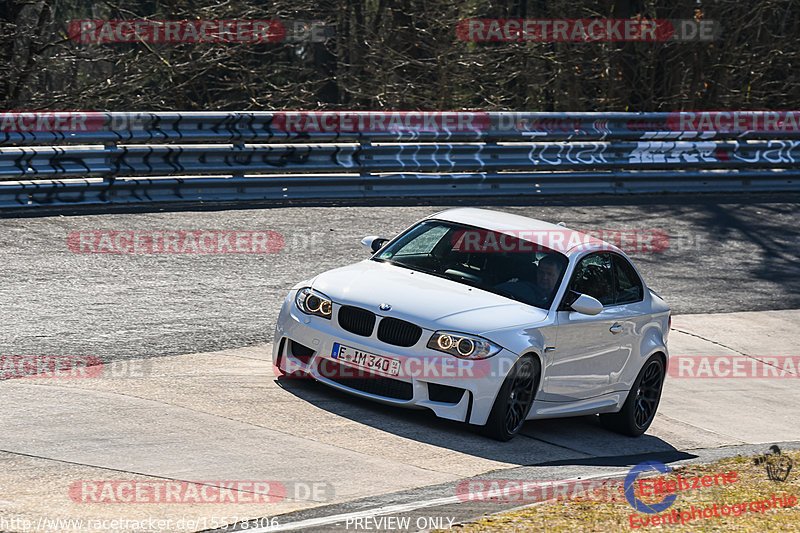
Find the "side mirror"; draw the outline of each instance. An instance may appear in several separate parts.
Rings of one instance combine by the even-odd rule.
[[[597,315],[603,310],[603,306],[600,301],[593,297],[585,294],[579,294],[575,301],[571,303],[569,307],[576,312],[587,315]]]
[[[374,252],[378,252],[389,239],[384,238],[377,236],[368,236],[361,239],[361,244],[369,248]]]

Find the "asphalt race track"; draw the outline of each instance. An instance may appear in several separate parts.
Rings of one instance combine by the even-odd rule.
[[[520,436],[507,444],[486,440],[461,424],[440,421],[424,411],[411,411],[369,403],[305,380],[277,379],[270,363],[272,331],[279,306],[292,285],[319,272],[369,256],[359,242],[364,235],[391,236],[423,216],[452,205],[484,206],[587,229],[658,231],[670,236],[666,250],[630,253],[648,284],[671,304],[675,317],[669,343],[672,355],[795,356],[796,323],[800,320],[800,195],[684,196],[504,200],[412,205],[388,202],[384,205],[205,206],[152,208],[147,211],[121,208],[67,213],[7,214],[0,221],[0,255],[2,262],[0,356],[94,356],[113,368],[142,370],[124,375],[103,375],[96,379],[0,379],[0,502],[12,517],[35,519],[43,515],[89,519],[154,515],[165,518],[225,516],[274,518],[278,527],[262,528],[264,521],[247,523],[249,531],[342,531],[357,517],[398,516],[463,521],[520,505],[464,503],[454,493],[458,481],[467,478],[558,479],[623,477],[632,465],[648,458],[674,465],[766,451],[770,444],[800,448],[800,428],[796,423],[800,400],[796,379],[667,379],[656,421],[645,436],[632,440],[601,429],[595,417],[527,422]],[[76,480],[121,480],[280,480],[297,485],[318,483],[329,491],[314,495],[294,493],[281,502],[158,506],[77,503],[69,491]],[[270,254],[92,254],[71,252],[66,240],[73,231],[187,231],[274,231],[283,235],[284,247]],[[215,529],[206,521],[168,528],[177,532]]]
[[[0,219],[0,259],[3,269],[0,304],[3,310],[0,353],[18,355],[92,355],[105,361],[212,351],[271,342],[277,311],[291,286],[320,272],[369,257],[359,240],[366,235],[392,236],[420,218],[453,205],[484,206],[567,225],[579,229],[664,231],[669,237],[669,248],[659,253],[630,253],[649,286],[663,296],[676,314],[770,310],[800,308],[800,194],[719,197],[715,195],[603,198],[499,200],[491,206],[474,199],[456,204],[256,208],[186,210],[82,214]],[[266,254],[82,254],[69,251],[66,240],[71,231],[187,231],[191,230],[274,231],[283,234],[285,244],[281,252]]]

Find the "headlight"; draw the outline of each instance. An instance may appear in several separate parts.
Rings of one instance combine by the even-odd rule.
[[[323,318],[330,319],[332,311],[332,302],[328,297],[308,287],[298,290],[295,301],[298,308],[306,314],[318,316]]]
[[[427,347],[431,349],[451,354],[457,357],[467,359],[484,359],[492,356],[499,352],[502,348],[482,338],[459,333],[444,331],[436,331],[427,343]]]

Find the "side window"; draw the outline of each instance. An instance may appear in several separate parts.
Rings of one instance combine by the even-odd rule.
[[[631,264],[624,258],[614,254],[613,259],[615,267],[617,287],[616,286],[617,296],[616,303],[619,304],[639,302],[643,299],[643,287],[640,278]]]
[[[611,256],[607,253],[596,253],[583,258],[577,267],[570,284],[570,290],[589,295],[597,299],[604,305],[611,305],[615,304],[614,281],[614,276]]]

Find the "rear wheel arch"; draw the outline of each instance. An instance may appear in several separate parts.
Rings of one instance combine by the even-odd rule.
[[[603,413],[599,415],[602,425],[614,431],[630,436],[638,436],[644,433],[650,426],[655,417],[660,402],[664,381],[666,377],[666,354],[660,351],[655,351],[646,357],[645,361],[632,385],[620,410],[615,413]]]
[[[668,358],[663,348],[656,348],[651,352],[641,358],[643,366],[651,357],[658,356],[661,360],[664,370],[666,376],[668,362]]]

